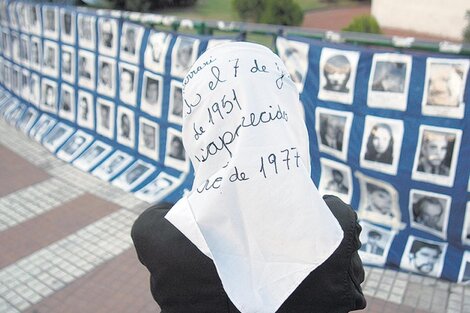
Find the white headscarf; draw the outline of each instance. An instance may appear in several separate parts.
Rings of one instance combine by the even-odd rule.
[[[183,82],[184,113],[183,134],[184,145],[194,167],[195,175],[192,191],[179,200],[165,217],[203,252],[213,260],[224,288],[234,305],[243,313],[275,312],[310,272],[323,263],[339,245],[343,237],[342,229],[315,187],[310,176],[309,140],[300,105],[298,93],[281,59],[266,47],[254,43],[239,42],[223,44],[207,51],[197,60]]]

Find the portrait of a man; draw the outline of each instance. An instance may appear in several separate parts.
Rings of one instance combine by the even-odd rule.
[[[443,251],[441,246],[439,245],[415,239],[412,244],[407,256],[409,261],[410,269],[423,274],[429,274],[437,271],[437,266],[442,256]]]
[[[452,157],[453,150],[452,152],[453,143],[455,140],[455,135],[440,132],[430,131],[424,131],[423,134],[418,164],[417,171],[436,175],[449,176],[450,165],[450,161]]]
[[[414,202],[412,207],[413,217],[413,221],[424,226],[438,231],[442,231],[443,226],[444,208],[443,199],[439,199],[435,197],[425,196],[421,196],[418,200]]]
[[[367,241],[362,244],[360,250],[364,252],[376,255],[383,255],[384,251],[384,247],[382,246],[381,242],[383,235],[379,232],[375,230],[369,230],[367,233]]]
[[[462,100],[462,95],[464,88],[464,77],[466,70],[463,66],[458,64],[438,63],[430,63],[428,82],[426,91],[427,95],[427,105],[432,106],[438,106],[455,107],[459,105]]]
[[[326,90],[344,93],[350,92],[347,86],[348,81],[351,75],[351,65],[347,57],[343,55],[334,55],[326,60],[323,71],[323,74],[326,80],[326,84],[322,87]]]

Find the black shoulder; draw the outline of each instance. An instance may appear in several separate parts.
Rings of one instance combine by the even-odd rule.
[[[339,222],[343,230],[350,227],[351,223],[357,221],[357,215],[350,205],[347,204],[337,197],[332,195],[324,195],[323,198],[333,214]]]

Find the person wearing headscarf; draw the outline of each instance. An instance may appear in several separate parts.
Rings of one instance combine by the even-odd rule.
[[[347,312],[365,307],[366,303],[360,285],[364,278],[363,266],[357,252],[360,246],[359,235],[361,230],[355,212],[338,198],[331,196],[321,197],[311,178],[309,140],[296,87],[279,57],[266,47],[252,43],[236,42],[221,45],[207,51],[194,63],[183,81],[183,144],[195,170],[192,188],[175,204],[155,204],[148,209],[134,222],[132,236],[139,260],[150,271],[150,290],[163,313],[232,312],[254,313],[293,312]]]

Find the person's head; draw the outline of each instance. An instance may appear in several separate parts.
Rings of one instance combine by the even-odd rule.
[[[125,177],[128,184],[132,183],[140,177],[148,168],[142,165],[138,165],[126,173],[126,175]]]
[[[323,73],[327,81],[327,85],[326,88],[336,91],[344,91],[345,89],[351,73],[351,65],[348,59],[343,55],[336,55],[331,57],[327,60],[325,64]]]
[[[439,259],[442,252],[441,247],[437,245],[415,240],[413,243],[409,253],[410,261],[419,272],[427,274],[433,271],[434,267]]]
[[[447,135],[443,133],[433,132],[425,132],[423,136],[423,140],[421,150],[421,156],[423,157],[424,161],[428,163],[433,166],[440,166],[444,160],[448,151],[448,140]]]
[[[75,136],[70,143],[68,147],[68,150],[73,152],[77,149],[85,142],[85,138],[81,136]]]
[[[416,222],[435,229],[440,229],[439,223],[444,210],[444,209],[440,201],[436,198],[425,196],[417,201],[413,206],[413,212],[414,218]]]
[[[101,82],[105,85],[109,86],[111,83],[111,68],[110,64],[106,62],[102,62],[101,65],[100,72],[100,76]]]
[[[427,103],[430,105],[447,106],[458,106],[459,104],[462,90],[463,78],[464,73],[462,69],[459,65],[443,64],[432,64],[429,75]]]
[[[333,138],[337,138],[337,137],[341,131],[342,122],[340,117],[334,116],[326,115],[324,119],[323,118],[323,123],[321,127],[321,131],[323,132],[326,137]]]
[[[102,21],[101,28],[101,34],[102,44],[107,47],[111,47],[113,38],[113,33],[111,21],[108,19],[106,19]]]
[[[46,104],[51,105],[53,105],[55,100],[55,97],[53,87],[49,85],[46,85],[45,90],[45,100]]]
[[[390,193],[385,189],[381,187],[374,184],[366,183],[366,187],[368,194],[369,202],[373,209],[377,210],[384,214],[389,213],[391,209],[392,203],[392,199]]]
[[[106,105],[101,105],[100,107],[101,125],[107,127],[105,128],[109,127],[110,109],[110,107]]]
[[[183,143],[181,138],[177,136],[174,136],[171,141],[170,146],[171,155],[174,157],[181,159],[184,159],[185,155],[184,150]]]
[[[82,55],[79,59],[79,67],[81,71],[86,71],[87,69],[87,58],[83,56]]]
[[[124,156],[120,155],[118,155],[112,160],[110,162],[106,168],[105,169],[106,172],[109,173],[113,172],[116,168],[118,166],[124,161]]]
[[[285,49],[282,59],[286,66],[293,81],[297,83],[298,83],[302,82],[303,78],[301,73],[300,72],[300,60],[299,62],[300,55],[299,51],[294,47],[289,47]]]
[[[121,135],[124,137],[129,137],[130,133],[130,120],[128,115],[126,114],[122,114],[121,117]]]
[[[153,149],[155,146],[155,128],[151,126],[144,123],[143,125],[142,123],[142,130],[143,142],[146,148],[147,147],[149,149]]]
[[[372,150],[378,154],[383,154],[389,151],[391,154],[393,147],[393,140],[392,131],[389,125],[381,123],[375,124],[371,130],[368,140],[368,150]]]
[[[193,41],[184,41],[182,40],[178,48],[176,55],[177,63],[182,67],[180,68],[186,69],[190,67],[191,58],[193,53]]]
[[[62,68],[64,72],[70,73],[72,67],[71,62],[71,56],[70,52],[63,52],[62,55]]]
[[[125,69],[123,69],[121,74],[120,87],[121,92],[125,92],[124,93],[128,92],[132,92],[133,90],[134,77],[133,73]]]
[[[135,29],[132,27],[128,27],[126,30],[125,36],[127,44],[133,46],[135,45]]]
[[[85,97],[81,97],[79,102],[79,106],[81,114],[80,115],[83,120],[87,120],[88,118],[89,108],[88,103],[88,99]]]
[[[337,184],[338,182],[338,184],[343,182],[344,176],[342,172],[336,169],[332,169],[332,173],[333,179]]]
[[[71,30],[72,18],[71,13],[67,12],[65,12],[63,16],[64,21],[64,25],[66,33],[69,34]]]
[[[151,54],[153,61],[158,63],[162,60],[161,59],[163,53],[163,49],[162,46],[164,42],[161,37],[161,36],[165,36],[167,35],[162,35],[162,33],[153,33],[149,38],[149,42],[151,49]]]
[[[370,230],[367,235],[367,242],[370,244],[374,245],[378,244],[378,243],[381,239],[382,238],[382,234],[375,230]]]
[[[155,80],[150,78],[147,78],[147,83],[145,97],[148,102],[153,104],[157,102],[159,94],[159,85],[158,81]]]

